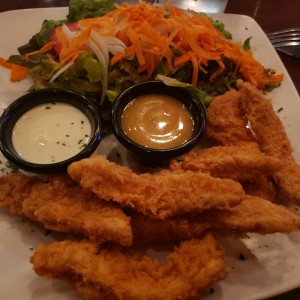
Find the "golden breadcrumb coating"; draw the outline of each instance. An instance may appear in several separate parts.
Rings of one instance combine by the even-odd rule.
[[[109,161],[103,156],[96,156],[70,164],[68,172],[72,178],[80,183],[84,188],[93,192],[103,199],[108,200],[112,200],[124,206],[130,207],[141,213],[162,218],[193,212],[198,212],[213,208],[229,208],[241,202],[245,195],[244,191],[239,183],[229,179],[221,179],[212,177],[206,174],[189,171],[182,173],[165,172],[152,174],[146,173],[138,175],[127,167],[118,165]]]
[[[124,299],[128,300],[149,299],[163,300],[168,299],[194,299],[206,291],[212,283],[225,277],[227,273],[227,268],[224,261],[224,253],[218,241],[211,235],[207,235],[202,239],[183,242],[170,253],[164,263],[145,255],[141,257],[123,252],[117,248],[107,249],[93,242],[87,241],[71,241],[55,242],[49,245],[40,245],[31,258],[34,271],[39,275],[46,278],[60,279],[66,282],[76,290],[84,299],[91,300]]]
[[[9,207],[12,213],[21,215],[23,214],[32,220],[40,222],[48,229],[69,233],[78,233],[83,234],[87,237],[98,242],[114,241],[124,245],[131,245],[132,241],[132,234],[130,224],[130,218],[124,214],[120,208],[112,204],[102,200],[92,193],[85,191],[67,175],[55,175],[49,176],[43,180],[36,177],[31,177],[16,173],[12,173],[5,176],[0,177],[0,206],[5,206]]]

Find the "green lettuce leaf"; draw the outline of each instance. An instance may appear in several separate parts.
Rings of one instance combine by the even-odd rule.
[[[78,58],[71,67],[70,67],[63,73],[58,76],[54,82],[49,82],[55,71],[53,64],[46,58],[41,60],[39,64],[34,67],[30,70],[30,74],[34,82],[34,86],[39,89],[48,87],[55,88],[63,88],[72,90],[88,96],[95,98],[99,97],[99,94],[102,88],[101,82],[103,77],[103,69],[101,63],[97,60],[92,52],[85,52],[78,57]]]
[[[48,87],[48,82],[51,78],[53,74],[54,70],[54,65],[50,62],[48,58],[44,58],[46,59],[41,59],[39,64],[33,67],[29,72],[33,80],[35,88],[37,89],[41,89],[47,87]]]
[[[247,51],[251,49],[250,42],[252,38],[253,37],[250,37],[246,39],[243,44],[243,48],[246,52]]]
[[[103,77],[103,68],[101,64],[96,58],[92,52],[87,51],[87,52],[82,53],[75,61],[73,66],[72,66],[63,73],[62,76],[65,80],[69,80],[78,77],[82,79],[86,79],[92,83],[99,82],[101,82]]]
[[[51,40],[51,34],[52,32],[56,27],[61,25],[67,21],[65,20],[61,20],[57,21],[51,20],[44,20],[41,27],[40,31],[33,36],[32,37],[27,44],[18,47],[18,52],[22,55],[39,49]]]
[[[113,2],[110,0],[70,0],[69,5],[69,14],[68,12],[67,18],[69,22],[74,22],[81,19],[105,15],[106,14],[115,8]]]
[[[210,102],[212,98],[213,97],[208,96],[206,92],[200,88],[188,83],[182,82],[174,78],[169,77],[158,74],[156,77],[157,80],[159,80],[163,81],[166,85],[171,86],[185,88],[191,93],[193,93],[202,104],[206,107],[207,107]]]

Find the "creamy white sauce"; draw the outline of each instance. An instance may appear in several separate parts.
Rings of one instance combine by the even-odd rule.
[[[57,102],[55,103],[49,103],[40,105],[28,111],[23,115],[19,119],[15,125],[13,131],[12,140],[14,148],[21,158],[29,162],[45,164],[63,161],[79,153],[86,145],[89,141],[91,136],[91,125],[86,115],[78,109],[71,105],[65,103]]]

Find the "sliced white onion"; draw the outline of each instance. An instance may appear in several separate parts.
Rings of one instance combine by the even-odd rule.
[[[90,38],[99,48],[103,54],[103,55],[105,59],[106,64],[108,65],[109,61],[109,55],[108,50],[106,44],[100,35],[93,30],[92,32],[91,30]]]
[[[73,39],[76,35],[76,32],[71,31],[67,25],[65,24],[63,24],[62,27],[62,31],[65,36],[66,36],[69,41]]]
[[[50,83],[54,82],[54,80],[64,72],[70,67],[73,65],[74,61],[75,60],[71,60],[71,61],[66,64],[66,65],[61,68],[54,74],[50,80]]]
[[[107,48],[109,52],[110,53],[114,55],[118,52],[124,53],[125,51],[126,45],[119,39],[115,37],[103,37],[103,39],[106,44]]]
[[[108,61],[107,63],[103,53],[100,49],[98,45],[90,38],[88,38],[87,42],[87,46],[94,52],[98,59],[101,64],[102,64],[103,68],[102,90],[100,101],[100,105],[103,104],[104,99],[105,97],[105,93],[107,89],[108,85]]]

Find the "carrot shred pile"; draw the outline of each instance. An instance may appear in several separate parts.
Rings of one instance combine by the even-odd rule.
[[[5,59],[1,57],[0,58],[0,65],[6,68],[11,70],[10,76],[10,80],[13,82],[21,81],[22,80],[26,77],[29,70],[28,68],[15,64],[9,62]]]
[[[164,8],[151,5],[144,2],[133,5],[125,3],[122,6],[116,5],[116,9],[108,14],[115,20],[116,26],[120,28],[117,37],[124,42],[127,46],[124,53],[117,53],[111,60],[112,65],[123,59],[129,59],[136,55],[139,65],[138,72],[146,72],[148,79],[153,73],[162,59],[164,59],[168,70],[171,71],[188,62],[193,64],[192,84],[197,85],[199,72],[207,73],[207,66],[210,61],[215,61],[218,65],[218,69],[215,73],[211,75],[210,80],[214,80],[225,68],[222,58],[227,58],[233,61],[237,66],[238,71],[243,75],[245,79],[260,89],[264,89],[267,84],[275,84],[283,81],[283,75],[267,74],[265,68],[254,58],[251,50],[244,50],[242,46],[230,40],[225,39],[220,31],[216,29],[210,20],[206,17],[193,11],[186,12],[172,5],[168,5]],[[173,49],[177,49],[181,54],[175,58]]]

